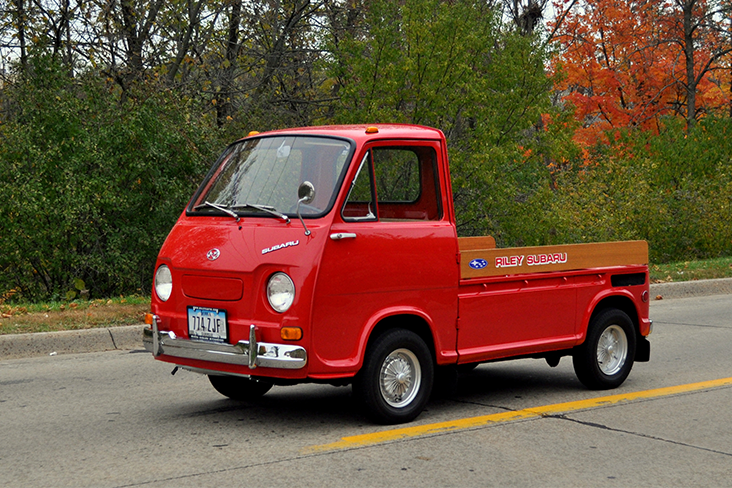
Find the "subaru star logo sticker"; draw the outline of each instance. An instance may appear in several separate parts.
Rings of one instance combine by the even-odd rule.
[[[478,258],[479,259],[474,259],[470,261],[469,266],[474,269],[481,269],[485,268],[488,264],[486,260]]]
[[[219,249],[215,248],[208,251],[206,257],[207,255],[208,260],[213,261],[219,258],[220,254],[220,253]]]

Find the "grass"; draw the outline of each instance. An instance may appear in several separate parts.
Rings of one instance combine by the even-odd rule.
[[[104,299],[63,301],[31,304],[0,304],[0,335],[84,329],[139,324],[143,323],[145,313],[150,311],[150,297],[134,296],[118,297]]]
[[[663,264],[654,264],[649,267],[651,283],[687,281],[708,279],[725,278],[732,277],[732,257],[731,257]]]
[[[0,302],[0,335],[24,333],[43,332],[141,324],[145,315],[150,309],[150,297],[133,295],[124,297],[115,297],[107,299],[81,300],[52,302],[33,304],[12,304]],[[651,283],[697,280],[732,277],[732,257],[664,264],[654,264],[650,266]]]

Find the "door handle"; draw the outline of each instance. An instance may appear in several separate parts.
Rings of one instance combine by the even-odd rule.
[[[334,233],[330,234],[330,238],[333,240],[351,239],[355,239],[358,235],[355,233],[341,232],[339,233]]]

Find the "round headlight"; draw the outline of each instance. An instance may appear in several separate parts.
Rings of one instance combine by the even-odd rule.
[[[266,291],[268,300],[273,309],[278,312],[282,313],[288,310],[294,301],[295,293],[295,287],[291,278],[286,273],[278,272],[271,276],[268,282]]]
[[[156,270],[154,287],[158,298],[162,301],[167,301],[171,295],[173,283],[172,282],[172,275],[169,268],[165,265],[162,265]]]

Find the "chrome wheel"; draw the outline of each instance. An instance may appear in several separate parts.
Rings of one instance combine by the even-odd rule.
[[[390,329],[375,337],[368,346],[361,369],[354,379],[353,390],[366,415],[376,422],[387,424],[392,424],[408,422],[417,417],[427,404],[431,393],[434,380],[434,365],[431,350],[420,336],[410,330],[400,329]]]
[[[397,408],[401,408],[410,404],[418,394],[421,383],[421,370],[419,361],[415,354],[407,349],[401,348],[390,353],[385,359],[381,367],[379,384],[380,388],[380,393],[388,405]]]
[[[636,332],[634,324],[628,315],[622,310],[611,308],[597,313],[590,321],[584,343],[574,348],[572,355],[573,365],[578,378],[587,387],[593,389],[603,389],[616,388],[624,382],[631,370],[634,362],[636,347]]]
[[[625,363],[628,353],[628,342],[627,337],[623,329],[617,325],[611,325],[605,329],[599,338],[597,346],[597,361],[599,369],[606,375],[611,376],[619,372]]]

